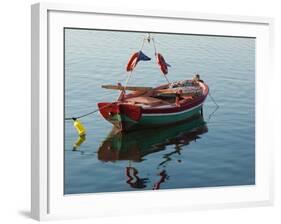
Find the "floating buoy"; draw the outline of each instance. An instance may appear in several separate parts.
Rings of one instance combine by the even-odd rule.
[[[73,118],[74,122],[74,126],[77,131],[79,135],[80,136],[84,136],[86,134],[86,130],[84,126],[77,118]]]
[[[167,63],[166,62],[163,56],[159,53],[156,54],[156,59],[158,64],[160,67],[161,72],[165,75],[168,74],[168,67],[169,67],[171,66]]]
[[[138,61],[139,53],[140,52],[137,52],[133,54],[130,58],[127,65],[126,70],[127,72],[132,71],[133,71],[133,70],[136,66]]]
[[[136,66],[139,61],[148,61],[152,59],[147,56],[141,51],[138,52],[135,52],[130,58],[126,67],[126,71],[128,72],[131,71],[131,73]]]

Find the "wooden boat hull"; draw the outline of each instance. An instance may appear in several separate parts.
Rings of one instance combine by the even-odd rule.
[[[208,93],[208,88],[206,84],[206,90],[203,95],[199,97],[195,100],[183,103],[179,105],[170,105],[159,107],[142,107],[142,106],[125,103],[121,101],[115,102],[106,102],[98,103],[99,110],[101,114],[108,122],[112,123],[115,127],[121,131],[127,131],[139,128],[152,127],[157,127],[165,125],[173,124],[181,122],[197,114],[201,111],[203,103]]]
[[[129,114],[121,113],[123,112],[112,113],[108,116],[104,116],[106,120],[113,124],[115,127],[122,131],[126,131],[131,130],[138,128],[151,127],[156,127],[164,125],[173,124],[181,122],[186,120],[195,115],[200,113],[202,107],[202,103],[198,105],[193,107],[185,110],[183,111],[168,113],[142,113],[140,119],[137,120],[132,118],[133,117]],[[98,103],[99,107],[101,108],[107,105],[112,105],[112,103]],[[118,108],[119,111],[122,111],[122,104],[120,105],[116,104],[112,106],[114,107]],[[141,108],[138,109],[141,111]]]

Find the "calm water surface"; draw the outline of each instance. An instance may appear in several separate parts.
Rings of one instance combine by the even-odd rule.
[[[97,113],[81,119],[87,130],[86,139],[79,139],[71,121],[65,121],[65,193],[69,194],[164,189],[200,187],[247,185],[255,184],[255,39],[249,38],[219,37],[188,35],[154,34],[158,51],[163,55],[168,63],[172,66],[169,70],[168,78],[172,81],[187,79],[191,78],[194,73],[199,73],[204,81],[209,85],[211,94],[219,105],[219,109],[213,113],[216,108],[209,95],[204,104],[204,118],[198,116],[191,120],[182,124],[154,130],[141,130],[124,135],[116,134],[112,129],[112,125],[106,121]],[[115,100],[119,92],[99,88],[103,84],[114,84],[125,81],[126,77],[125,67],[131,54],[139,49],[144,35],[143,33],[66,29],[65,34],[65,117],[77,116],[91,111],[97,108],[97,102]],[[166,82],[153,59],[149,62],[140,62],[134,72],[130,84],[142,86],[156,86]],[[143,51],[149,56],[153,58],[153,46],[145,45]],[[74,152],[73,149],[75,143],[81,144]]]

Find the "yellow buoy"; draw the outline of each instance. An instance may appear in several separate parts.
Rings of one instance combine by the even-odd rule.
[[[86,134],[86,130],[82,123],[77,119],[75,118],[73,119],[74,121],[74,126],[77,131],[80,137],[81,136],[82,136]]]

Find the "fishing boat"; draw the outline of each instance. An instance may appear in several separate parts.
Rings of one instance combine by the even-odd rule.
[[[203,104],[209,92],[209,86],[201,79],[199,74],[197,74],[191,79],[184,80],[173,82],[169,82],[167,76],[169,64],[165,60],[163,56],[156,49],[154,41],[155,40],[149,36],[143,40],[142,46],[143,48],[144,43],[153,41],[156,61],[167,82],[168,83],[153,87],[129,86],[128,83],[134,69],[139,61],[147,61],[152,60],[142,52],[142,48],[140,50],[132,55],[126,67],[127,72],[130,72],[124,86],[119,83],[117,85],[102,85],[102,88],[121,91],[118,97],[114,102],[99,102],[98,105],[99,111],[103,118],[114,125],[119,131],[127,131],[139,128],[150,127],[156,127],[178,123],[183,121],[202,111]]]

